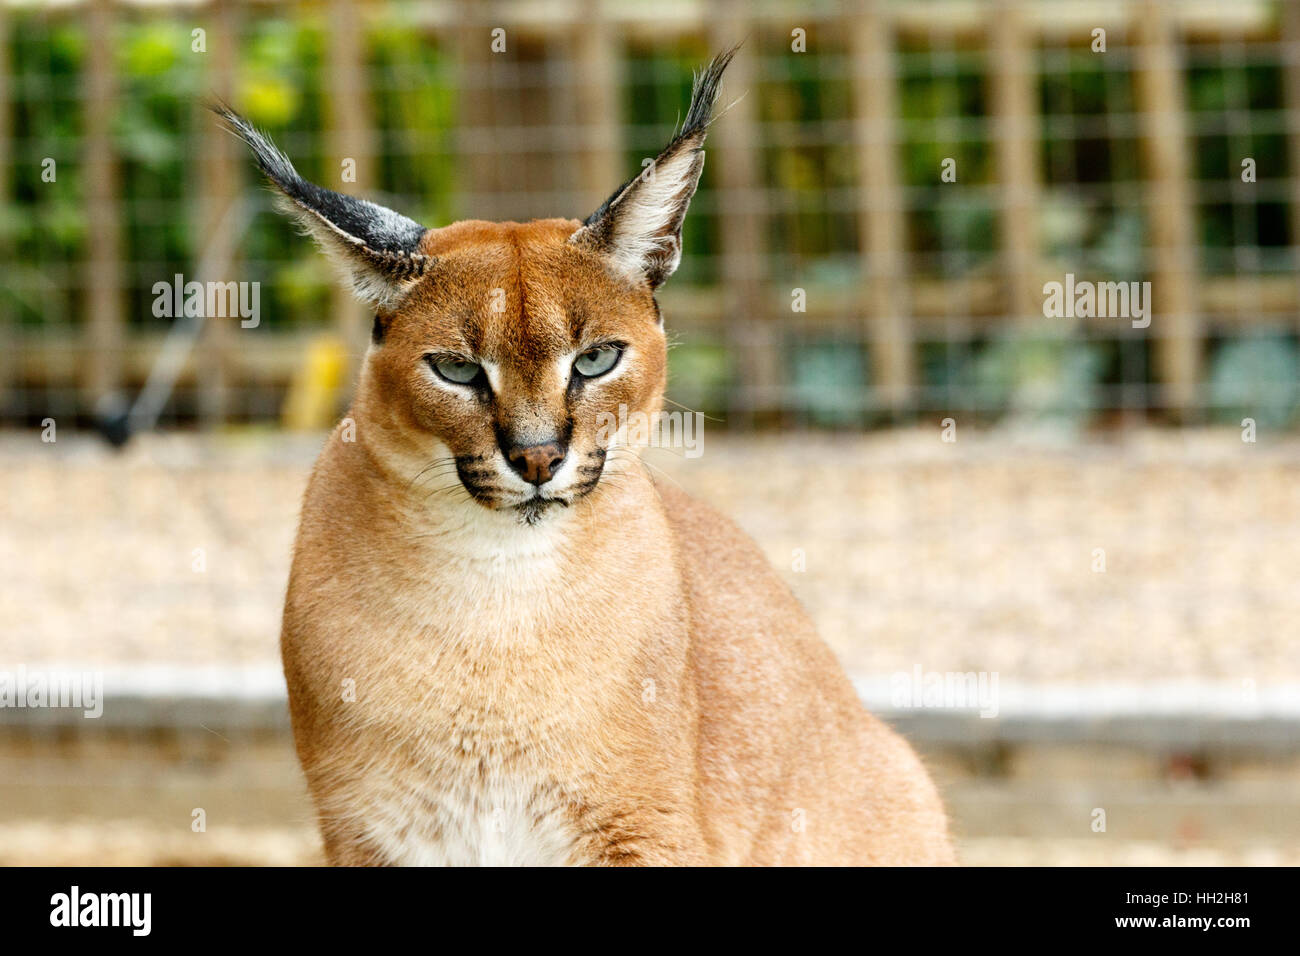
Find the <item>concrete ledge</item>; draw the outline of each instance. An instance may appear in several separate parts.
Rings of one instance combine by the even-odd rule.
[[[868,708],[913,741],[943,746],[978,746],[1033,743],[1122,745],[1147,749],[1229,748],[1300,754],[1300,684],[1267,685],[1255,689],[1215,683],[1048,684],[1024,686],[1002,681],[995,696],[996,716],[982,717],[978,708],[899,706],[891,678],[860,678],[854,683]],[[131,668],[101,668],[52,664],[26,666],[27,673],[100,675],[104,700],[102,717],[88,719],[81,708],[0,707],[0,728],[44,728],[93,733],[99,729],[201,728],[217,732],[224,730],[274,731],[288,729],[285,683],[279,666],[227,667],[146,666]]]
[[[102,682],[103,710],[99,718],[86,717],[84,707],[0,707],[0,729],[17,726],[80,729],[93,733],[97,729],[201,728],[216,731],[223,729],[272,730],[289,728],[286,685],[279,666],[229,667],[206,667],[149,665],[130,668],[100,668],[84,665],[47,664],[26,666],[26,673],[97,675]]]
[[[854,682],[867,707],[910,739],[943,745],[1047,743],[1114,744],[1156,749],[1229,747],[1300,753],[1300,684],[1280,684],[1257,687],[1207,682],[1188,682],[1018,685],[1004,682],[996,689],[994,716],[982,716],[979,707],[899,706],[893,682],[886,678],[863,678]]]

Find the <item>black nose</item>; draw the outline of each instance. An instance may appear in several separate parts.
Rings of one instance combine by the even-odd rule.
[[[507,451],[506,456],[510,465],[524,480],[539,486],[550,480],[565,458],[566,450],[556,441],[528,446],[515,446]]]

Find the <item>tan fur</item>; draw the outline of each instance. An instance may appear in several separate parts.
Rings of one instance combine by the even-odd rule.
[[[553,220],[522,224],[461,223],[427,233],[419,249],[436,263],[384,321],[385,337],[367,356],[353,407],[355,442],[336,429],[325,446],[306,493],[285,610],[282,646],[296,741],[332,863],[813,864],[945,864],[954,861],[942,807],[926,772],[908,745],[865,711],[843,672],[779,577],[735,525],[673,487],[652,481],[631,447],[613,446],[585,494],[567,477],[568,505],[555,505],[532,525],[521,521],[507,492],[471,495],[456,474],[453,457],[481,455],[495,477],[507,473],[495,437],[500,429],[536,435],[571,420],[570,454],[582,462],[600,457],[599,411],[660,409],[667,365],[664,334],[650,288],[609,267],[598,253],[569,242],[579,223]],[[482,358],[497,370],[491,407],[434,384],[423,356],[443,349]],[[628,345],[619,376],[576,392],[565,387],[563,370],[573,354],[611,336]]]

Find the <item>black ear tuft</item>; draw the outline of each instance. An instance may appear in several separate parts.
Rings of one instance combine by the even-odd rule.
[[[702,147],[709,126],[713,119],[722,75],[738,49],[738,44],[714,57],[707,67],[696,74],[689,108],[682,127],[646,170],[623,185],[589,216],[569,241],[604,255],[614,271],[634,281],[643,281],[655,288],[674,272],[680,261],[682,224],[690,201],[700,180],[704,158]]]
[[[326,189],[302,178],[287,157],[269,139],[228,106],[218,103],[210,107],[228,129],[250,146],[259,167],[284,199],[287,211],[293,214],[341,267],[360,298],[379,306],[390,306],[428,269],[431,259],[415,251],[427,230],[416,222],[375,203]]]
[[[696,74],[693,86],[691,103],[681,131],[678,135],[678,140],[704,134],[714,118],[714,113],[723,74],[741,46],[737,44],[715,56],[704,70]]]

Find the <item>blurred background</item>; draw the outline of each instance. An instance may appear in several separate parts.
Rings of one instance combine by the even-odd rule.
[[[666,143],[688,102],[692,70],[742,38],[722,98],[742,97],[711,132],[703,181],[686,222],[684,263],[659,296],[671,338],[669,398],[706,416],[702,457],[652,448],[648,466],[735,516],[783,572],[872,705],[927,754],[950,805],[968,863],[1300,863],[1300,341],[1300,4],[1269,0],[975,0],[802,2],[530,0],[518,3],[0,0],[0,669],[103,674],[105,715],[0,707],[0,862],[313,863],[319,850],[288,737],[276,643],[298,500],[324,432],[346,408],[370,318],[337,289],[325,260],[275,212],[248,159],[201,107],[211,95],[228,100],[272,136],[309,180],[378,200],[432,227],[463,218],[583,217]],[[257,283],[257,323],[159,316],[155,284],[185,281]],[[1046,282],[1149,283],[1149,316],[1047,317]],[[935,675],[971,675],[996,688],[996,717],[951,696],[930,703],[898,691]]]

